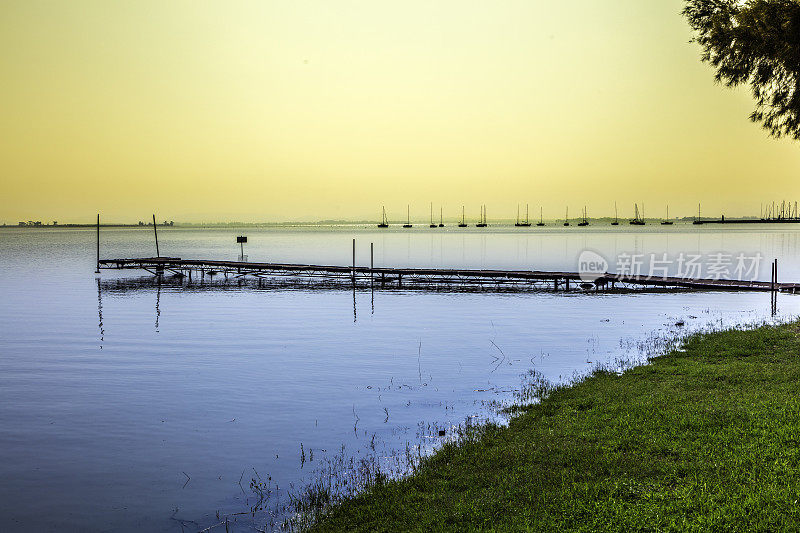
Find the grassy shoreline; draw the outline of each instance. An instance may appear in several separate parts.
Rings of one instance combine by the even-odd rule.
[[[690,336],[683,346],[620,375],[600,370],[575,385],[553,389],[538,405],[521,406],[508,427],[489,427],[477,438],[446,446],[424,462],[412,477],[381,483],[331,509],[313,531],[483,530],[769,530],[800,530],[800,325],[795,323],[744,331],[734,330]]]

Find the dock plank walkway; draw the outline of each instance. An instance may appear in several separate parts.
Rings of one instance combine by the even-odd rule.
[[[269,263],[191,259],[184,259],[173,257],[150,257],[143,258],[102,259],[98,261],[98,269],[136,269],[159,275],[169,272],[179,276],[212,276],[298,277],[307,280],[312,279],[349,281],[356,285],[364,283],[395,286],[414,285],[470,285],[530,287],[535,288],[547,287],[566,290],[573,288],[604,290],[624,288],[680,288],[698,290],[800,292],[800,283],[781,283],[773,284],[767,281],[753,281],[722,279],[706,279],[633,275],[606,273],[599,276],[592,282],[586,282],[578,272],[537,271],[533,270],[399,268],[381,267]]]

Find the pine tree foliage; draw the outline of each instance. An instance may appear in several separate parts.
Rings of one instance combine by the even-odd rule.
[[[687,0],[683,13],[696,33],[694,40],[703,48],[702,60],[716,68],[715,80],[730,87],[749,84],[757,106],[750,116],[751,121],[761,124],[774,137],[788,136],[800,141],[800,0]]]

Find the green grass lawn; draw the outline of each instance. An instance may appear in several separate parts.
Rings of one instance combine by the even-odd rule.
[[[477,440],[443,447],[410,478],[381,484],[333,509],[314,531],[391,531],[538,530],[542,531],[723,530],[800,531],[800,326],[792,324],[749,331],[730,331],[690,337],[683,352],[672,352],[623,374],[600,372],[574,386],[555,390],[539,404],[522,408],[507,428],[490,428]]]

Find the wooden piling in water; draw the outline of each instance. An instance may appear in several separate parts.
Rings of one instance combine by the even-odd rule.
[[[155,237],[156,251],[156,257],[160,257],[158,241],[157,232],[157,227],[155,215],[154,214],[152,215],[153,221],[154,233]]]
[[[771,288],[771,313],[774,317],[777,313],[777,298],[778,276],[778,263],[776,258],[772,263],[772,267]]]
[[[770,289],[770,293],[774,292],[775,288],[775,281],[776,277],[775,272],[775,260],[771,265],[771,270]]]
[[[97,216],[96,237],[96,249],[97,253],[96,258],[96,274],[100,274],[100,216],[98,212]]]

